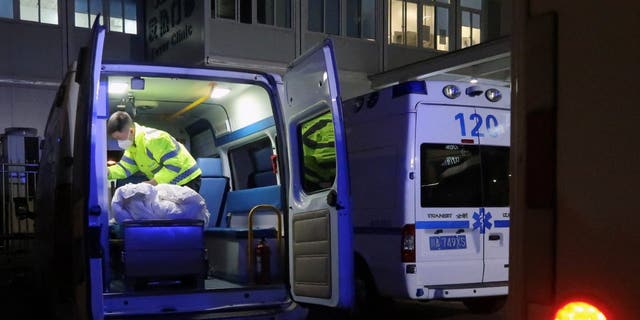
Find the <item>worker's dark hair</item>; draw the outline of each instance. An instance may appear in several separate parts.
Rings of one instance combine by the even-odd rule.
[[[132,119],[128,113],[122,111],[118,111],[113,113],[108,120],[107,125],[107,132],[109,136],[115,132],[121,132],[125,127],[131,127],[133,123]]]

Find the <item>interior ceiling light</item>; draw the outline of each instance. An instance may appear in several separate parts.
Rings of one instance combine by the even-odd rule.
[[[109,82],[108,87],[108,93],[115,94],[123,94],[128,91],[129,86],[127,83],[117,82]]]
[[[215,87],[214,87],[212,91],[210,96],[212,99],[221,98],[229,94],[231,90],[227,88]]]

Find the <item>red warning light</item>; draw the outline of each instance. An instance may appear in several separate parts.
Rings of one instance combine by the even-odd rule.
[[[599,310],[594,306],[588,303],[579,301],[577,302],[572,302],[567,304],[560,309],[558,311],[555,316],[555,320],[605,320],[608,318]]]

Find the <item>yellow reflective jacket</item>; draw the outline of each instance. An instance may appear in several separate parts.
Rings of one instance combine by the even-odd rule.
[[[183,145],[177,141],[169,134],[163,131],[145,127],[135,123],[135,132],[134,143],[125,151],[123,156],[119,162],[115,165],[108,167],[108,179],[124,179],[140,170],[143,173],[150,179],[155,179],[158,184],[163,183],[167,183],[179,185],[184,185],[202,173],[195,160]]]

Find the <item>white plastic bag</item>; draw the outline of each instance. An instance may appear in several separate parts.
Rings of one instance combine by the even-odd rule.
[[[126,220],[172,219],[196,219],[203,220],[205,225],[207,224],[210,216],[204,200],[198,193],[187,187],[167,184],[162,184],[155,186],[145,183],[128,184],[117,189],[112,200],[112,208],[115,220],[119,223]]]

